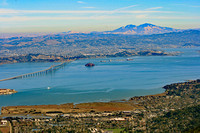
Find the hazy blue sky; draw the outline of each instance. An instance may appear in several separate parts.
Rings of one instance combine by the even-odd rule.
[[[76,31],[80,31],[84,32],[91,31],[97,31],[112,30],[119,27],[129,24],[139,25],[146,22],[151,23],[162,26],[185,29],[188,28],[200,28],[200,0],[79,0],[14,0],[0,0],[0,32],[53,32]]]

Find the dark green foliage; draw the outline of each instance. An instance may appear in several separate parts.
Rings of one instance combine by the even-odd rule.
[[[191,129],[187,131],[184,132],[186,133],[199,133],[200,131],[200,124],[199,126],[193,129]]]
[[[200,129],[200,105],[196,105],[198,106],[189,107],[182,109],[174,111],[171,111],[167,113],[162,116],[155,118],[154,118],[148,123],[151,123],[149,129],[150,127],[150,131],[153,132],[157,130],[161,127],[160,132],[170,132],[174,131],[187,132],[191,132]]]

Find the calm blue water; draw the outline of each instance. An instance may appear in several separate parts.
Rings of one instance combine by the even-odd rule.
[[[126,59],[124,58],[111,58],[113,62],[99,62],[102,60],[108,61],[109,59],[92,59],[75,61],[70,63],[63,68],[58,70],[54,73],[42,76],[23,79],[19,79],[0,82],[0,88],[9,88],[17,90],[19,92],[12,95],[0,96],[0,107],[11,105],[26,105],[49,104],[59,104],[73,102],[73,103],[116,100],[123,99],[127,99],[134,96],[154,94],[164,92],[163,86],[171,83],[200,78],[200,53],[196,50],[200,50],[200,48],[196,49],[165,49],[168,51],[181,51],[185,53],[176,56],[150,56],[146,57],[140,56],[131,57],[134,61],[118,61],[115,59]],[[15,64],[10,64],[0,65],[0,79],[6,78],[40,70],[47,68],[56,63],[19,63]],[[89,62],[96,63],[96,67],[88,68],[83,65]],[[49,86],[51,89],[47,89]]]

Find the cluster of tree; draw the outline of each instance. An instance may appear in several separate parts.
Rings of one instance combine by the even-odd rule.
[[[179,96],[188,95],[192,96],[192,94],[198,95],[200,94],[199,90],[200,86],[200,79],[197,79],[197,80],[189,82],[180,83],[170,84],[172,85],[167,85],[163,87],[167,91],[168,95],[174,95]]]
[[[166,113],[162,116],[155,118],[154,118],[146,124],[148,124],[148,126],[147,126],[150,132],[191,132],[196,131],[200,132],[200,105],[195,105],[197,106],[188,107],[181,109],[173,111]]]

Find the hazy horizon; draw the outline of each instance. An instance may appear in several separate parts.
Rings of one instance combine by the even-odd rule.
[[[110,30],[101,30],[85,31],[76,31],[72,30],[70,31],[20,31],[8,32],[4,31],[6,32],[0,32],[0,33],[5,34],[50,34],[63,33],[67,32],[76,33],[86,33],[97,32],[108,31]],[[127,26],[128,25],[136,25],[134,24],[128,24],[126,25],[122,25],[119,27],[112,28],[110,31],[118,29],[118,28]],[[199,27],[195,27],[197,28],[188,28],[194,30],[198,29],[196,30],[200,29]],[[189,29],[183,28],[179,28],[180,30],[187,30]],[[157,25],[155,26],[168,27],[166,26],[165,26]],[[138,26],[144,24],[144,23],[140,24],[135,26]],[[167,28],[171,28],[178,29],[178,28],[170,27]],[[154,23],[149,23],[152,24]]]

